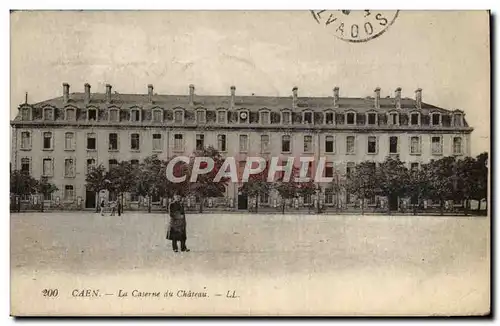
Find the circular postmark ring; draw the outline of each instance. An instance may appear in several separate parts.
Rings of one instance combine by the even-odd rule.
[[[355,43],[366,42],[380,36],[385,33],[394,22],[398,16],[400,10],[386,11],[362,10],[355,11],[353,10],[310,10],[317,23],[326,27],[333,29],[335,36],[343,41]]]

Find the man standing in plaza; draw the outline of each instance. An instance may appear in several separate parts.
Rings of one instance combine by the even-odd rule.
[[[186,230],[186,221],[183,203],[180,201],[180,197],[175,194],[173,200],[169,207],[170,221],[168,229],[166,238],[172,241],[172,248],[174,252],[179,252],[177,242],[180,241],[181,245],[181,251],[186,252],[190,251],[186,246],[186,241],[187,237]]]

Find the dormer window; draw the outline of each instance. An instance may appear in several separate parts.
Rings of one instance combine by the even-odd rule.
[[[217,113],[217,123],[220,124],[226,124],[227,114],[226,115],[226,110],[218,110]]]
[[[130,114],[130,121],[135,122],[140,122],[141,120],[141,113],[140,109],[136,109],[131,109]]]
[[[391,125],[399,125],[399,114],[396,112],[391,112],[393,113],[389,113],[388,120],[388,124]]]
[[[163,122],[163,110],[161,109],[153,109],[152,112],[152,118],[153,122]]]
[[[43,120],[54,120],[54,112],[53,108],[50,108],[48,107],[43,109]]]
[[[261,111],[260,114],[260,123],[266,125],[270,123],[270,112],[266,110],[267,111]]]
[[[174,123],[181,123],[181,125],[184,121],[184,110],[180,109],[178,109],[174,111]]]
[[[356,124],[356,113],[352,112],[348,112],[346,115],[346,124],[348,125],[352,125]]]
[[[416,112],[412,113],[411,112],[410,119],[410,125],[415,126],[420,125],[420,113]]]
[[[119,110],[117,109],[110,109],[109,112],[109,121],[112,122],[118,122],[119,120]]]
[[[281,112],[281,118],[282,124],[287,125],[291,124],[291,112],[288,110],[286,110]]]
[[[454,126],[458,126],[462,127],[464,125],[463,120],[463,114],[459,113],[455,113],[453,116],[453,122]]]
[[[25,121],[31,120],[31,108],[27,107],[23,107],[21,110],[21,118],[24,122]]]
[[[76,109],[74,108],[66,108],[65,113],[65,120],[68,121],[75,121],[76,119]]]
[[[310,111],[307,111],[303,112],[303,123],[306,124],[312,124],[313,122],[313,113]]]
[[[431,125],[436,126],[440,125],[441,123],[441,114],[439,113],[432,113],[431,118]]]
[[[248,110],[242,110],[238,112],[238,122],[241,123],[249,123],[249,114]]]
[[[196,109],[196,121],[198,124],[202,123],[206,123],[206,111],[202,109],[198,109],[197,111]]]
[[[376,125],[377,123],[377,113],[372,112],[367,114],[367,124],[370,125]]]
[[[97,121],[97,109],[93,108],[89,109],[88,110],[88,121]]]
[[[327,125],[331,125],[335,123],[335,116],[334,112],[330,111],[327,111],[325,114],[325,122]]]

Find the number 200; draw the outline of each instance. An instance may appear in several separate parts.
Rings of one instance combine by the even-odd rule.
[[[44,289],[42,292],[43,296],[46,297],[57,297],[58,295],[58,289]]]

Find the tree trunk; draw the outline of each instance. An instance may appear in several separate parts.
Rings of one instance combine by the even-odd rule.
[[[444,215],[444,201],[442,198],[440,201],[440,215]]]
[[[148,195],[148,213],[151,213],[151,206],[152,196],[150,195]]]
[[[464,215],[467,216],[468,214],[468,200],[467,198],[463,200],[463,205]]]
[[[481,199],[478,200],[477,213],[479,214],[481,207]]]
[[[99,213],[99,209],[100,205],[99,200],[99,192],[96,192],[95,195],[95,203],[96,211],[94,212]]]
[[[17,210],[19,214],[21,210],[21,196],[18,196],[16,197],[17,201]]]
[[[44,196],[45,198],[44,194],[42,194],[41,205],[41,212],[44,212]]]
[[[282,206],[282,213],[284,216],[285,213],[285,209],[286,203],[287,202],[283,201]]]
[[[122,216],[121,215],[123,209],[123,205],[124,197],[123,193],[121,193],[120,204],[120,206],[118,208],[118,216]]]
[[[199,212],[200,214],[203,213],[203,207],[204,201],[204,197],[201,197],[200,199]]]
[[[256,200],[256,204],[255,208],[256,207],[255,211],[257,214],[258,210],[258,206],[259,202],[260,194],[257,194]]]
[[[364,214],[364,199],[365,201],[364,196],[361,201],[361,212],[363,216]]]

